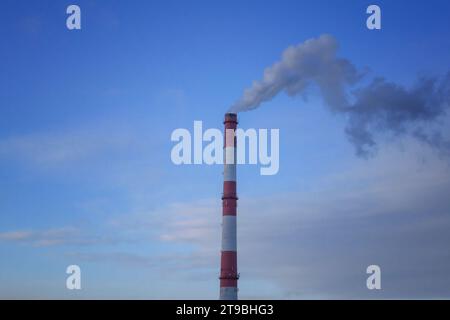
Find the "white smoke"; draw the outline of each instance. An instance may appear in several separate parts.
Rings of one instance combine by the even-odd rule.
[[[316,39],[310,39],[301,44],[287,48],[283,53],[281,61],[277,62],[272,66],[266,69],[262,80],[254,82],[251,88],[245,90],[243,96],[230,109],[231,112],[241,112],[257,108],[263,102],[268,101],[278,94],[283,91],[292,96],[303,93],[308,86],[313,83],[318,85],[325,100],[332,107],[338,109],[345,107],[347,102],[345,91],[346,85],[355,83],[359,78],[357,70],[348,60],[339,58],[336,55],[338,47],[337,41],[330,35],[323,35]]]
[[[291,46],[283,52],[281,60],[266,69],[262,79],[254,82],[252,86],[244,91],[243,95],[228,111],[236,113],[255,109],[281,92],[286,92],[289,96],[305,95],[307,88],[311,85],[317,85],[325,103],[333,112],[346,114],[348,121],[346,132],[350,141],[354,144],[357,154],[361,156],[368,156],[375,145],[374,131],[382,131],[396,135],[408,133],[424,142],[440,149],[450,146],[450,142],[443,140],[440,132],[436,131],[425,133],[424,125],[434,124],[437,118],[443,116],[450,105],[450,73],[441,79],[435,78],[421,78],[414,87],[409,89],[381,78],[376,78],[368,85],[364,86],[360,83],[363,75],[350,61],[337,56],[338,44],[335,38],[330,35],[323,35],[318,38],[310,39],[296,46]]]

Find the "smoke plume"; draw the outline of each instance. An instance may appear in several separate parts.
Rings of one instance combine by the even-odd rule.
[[[445,114],[450,103],[450,73],[440,78],[432,77],[419,79],[412,88],[406,88],[400,85],[388,81],[383,78],[375,78],[367,85],[361,84],[365,74],[360,71],[348,60],[337,56],[338,43],[331,35],[323,35],[318,38],[308,40],[296,46],[291,46],[283,52],[281,60],[265,70],[263,78],[244,91],[242,97],[230,108],[230,112],[241,112],[255,109],[281,92],[286,92],[289,96],[306,95],[306,89],[312,85],[316,85],[325,103],[333,112],[344,114],[348,120],[345,131],[350,141],[354,144],[356,152],[359,156],[368,156],[376,145],[374,132],[381,132],[397,135],[408,133],[412,136],[436,148],[447,148],[450,143],[443,138],[440,132],[430,132],[422,128],[427,125],[435,123],[437,119]]]

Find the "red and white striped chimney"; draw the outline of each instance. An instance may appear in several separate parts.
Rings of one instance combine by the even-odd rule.
[[[237,269],[237,227],[236,218],[237,213],[236,209],[237,205],[236,182],[236,143],[235,132],[237,125],[237,114],[231,113],[226,113],[224,123],[225,127],[224,144],[224,180],[222,202],[223,211],[222,224],[222,237],[221,260],[220,283],[220,300],[237,300],[237,283],[239,276]]]

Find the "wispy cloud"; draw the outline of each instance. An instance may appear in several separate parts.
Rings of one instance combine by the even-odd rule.
[[[9,241],[25,241],[29,239],[33,236],[33,232],[27,231],[12,231],[8,232],[0,233],[0,240]]]
[[[37,133],[11,137],[0,140],[0,157],[17,159],[40,166],[47,167],[69,164],[82,160],[92,160],[93,157],[104,154],[125,150],[134,144],[133,136],[130,132],[113,130],[85,128],[70,131]]]
[[[17,230],[0,232],[0,242],[6,242],[18,244],[28,245],[36,247],[67,246],[93,246],[98,245],[124,243],[128,241],[127,239],[112,235],[101,234],[91,231],[82,231],[81,229],[73,227],[62,227],[58,228],[53,228],[42,230]]]

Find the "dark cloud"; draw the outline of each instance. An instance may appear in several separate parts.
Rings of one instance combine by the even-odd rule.
[[[436,148],[445,148],[445,143],[441,134],[437,133],[430,135],[421,130],[421,126],[433,125],[436,120],[445,114],[450,102],[450,73],[442,79],[434,78],[420,79],[413,88],[407,89],[397,84],[389,82],[382,78],[377,78],[369,85],[358,89],[354,91],[355,102],[345,110],[349,117],[349,121],[346,130],[350,140],[355,146],[358,155],[367,156],[372,148],[376,144],[374,136],[376,132],[387,132],[394,135],[399,135],[409,133]]]

